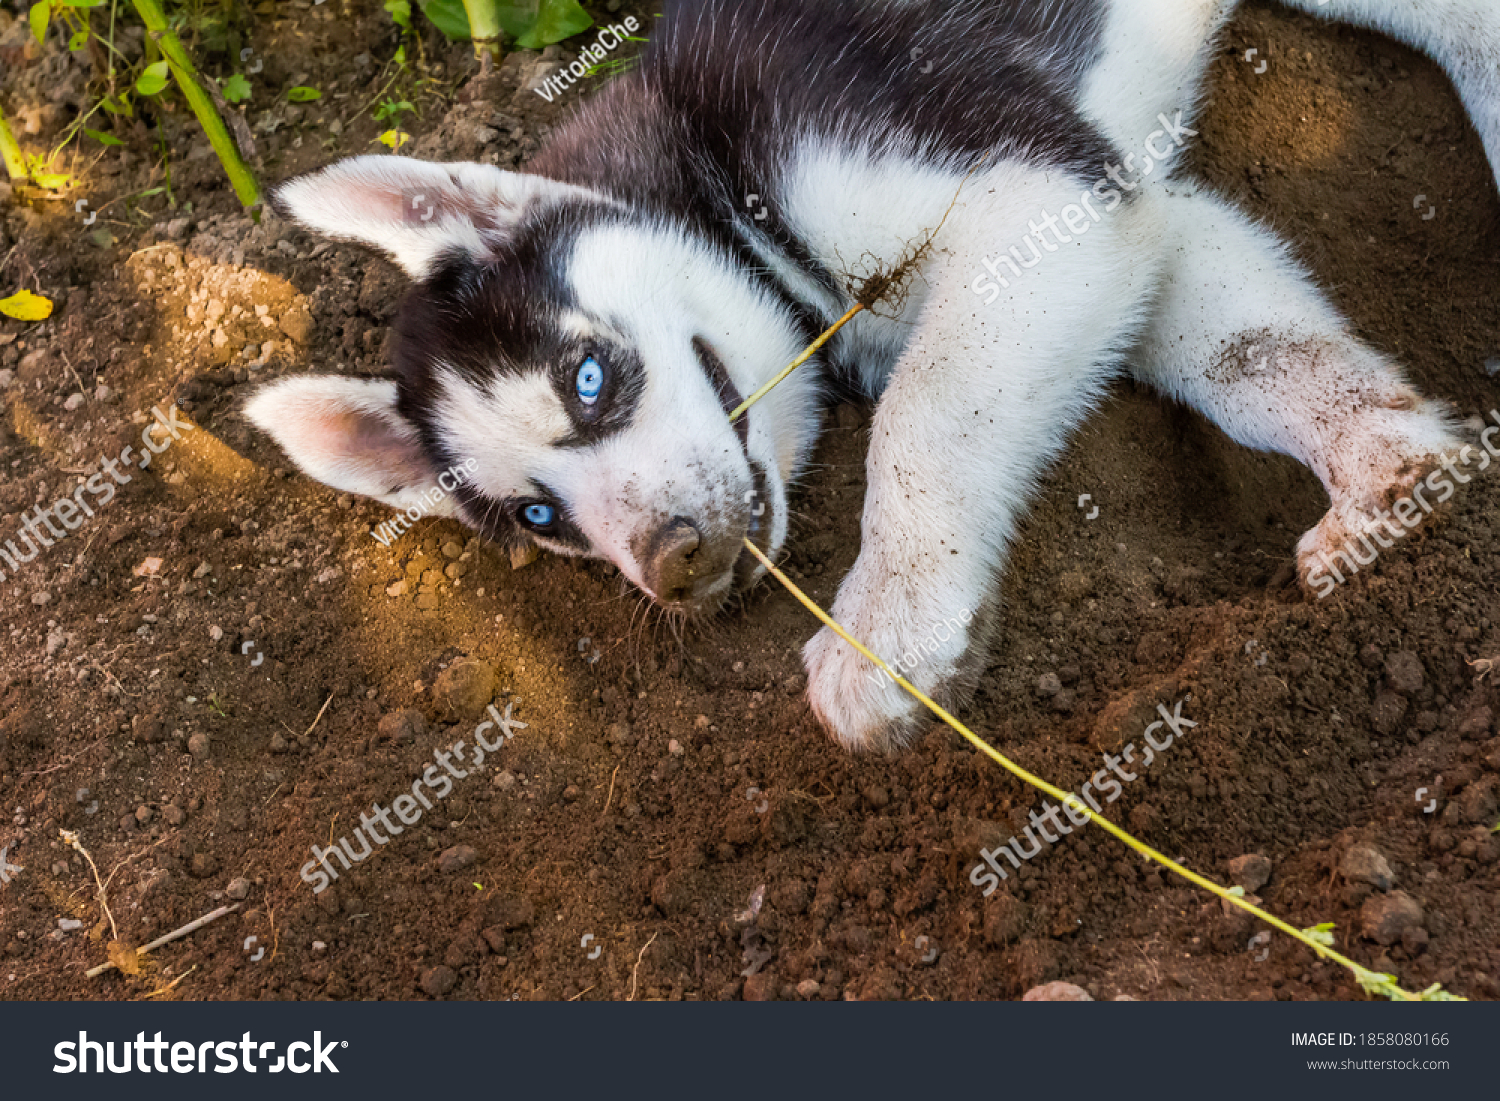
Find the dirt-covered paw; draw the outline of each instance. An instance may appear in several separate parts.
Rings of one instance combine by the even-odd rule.
[[[808,697],[812,709],[826,729],[848,750],[893,750],[908,742],[924,722],[925,708],[868,659],[826,627],[804,647],[804,658],[808,674]]]

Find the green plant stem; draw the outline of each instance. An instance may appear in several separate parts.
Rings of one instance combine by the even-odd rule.
[[[469,20],[472,38],[477,56],[482,60],[499,61],[501,29],[499,15],[499,0],[462,0]]]
[[[250,207],[260,202],[260,188],[253,171],[245,161],[211,98],[202,86],[194,65],[174,32],[170,28],[158,0],[131,0],[134,6],[169,64],[177,83],[203,128],[243,206]]]
[[[3,112],[0,112],[0,161],[3,161],[8,177],[13,180],[22,180],[28,178],[29,173],[26,167],[24,156],[5,119]]]

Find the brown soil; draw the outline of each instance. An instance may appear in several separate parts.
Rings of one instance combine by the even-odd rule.
[[[100,215],[114,243],[92,241],[71,202],[0,200],[0,287],[30,286],[59,303],[45,324],[0,323],[0,534],[17,530],[22,511],[72,493],[79,472],[138,440],[150,409],[177,402],[196,426],[63,543],[0,584],[8,614],[0,670],[0,844],[23,870],[0,893],[0,997],[133,999],[180,979],[168,998],[1012,998],[1044,980],[1071,979],[1100,998],[1361,998],[1347,974],[1278,937],[1263,960],[1251,924],[1096,833],[1062,839],[987,901],[967,879],[980,845],[1003,839],[1042,800],[937,727],[896,759],[847,757],[816,728],[803,699],[799,649],[816,625],[783,591],[765,585],[736,613],[679,641],[606,567],[545,558],[521,570],[451,522],[429,522],[387,549],[368,535],[385,511],[308,483],[237,412],[256,383],[312,367],[377,372],[401,278],[389,264],[242,215],[196,127],[179,111],[165,117],[177,210],[160,195]],[[1335,921],[1341,949],[1418,989],[1436,981],[1469,998],[1500,997],[1497,689],[1473,662],[1500,654],[1498,474],[1476,474],[1432,532],[1409,538],[1321,604],[1291,583],[1291,548],[1326,505],[1314,477],[1290,461],[1239,449],[1197,416],[1125,384],[1081,433],[1040,496],[1008,569],[1005,625],[967,720],[1008,755],[1059,784],[1075,787],[1142,732],[1156,703],[1183,699],[1197,727],[1126,789],[1112,816],[1189,866],[1219,878],[1245,853],[1271,859],[1265,904],[1299,926]],[[1418,385],[1471,417],[1499,404],[1500,205],[1479,144],[1442,73],[1401,46],[1254,3],[1227,35],[1196,161],[1208,179],[1291,237],[1365,337],[1407,362]],[[265,60],[251,117],[270,180],[371,147],[373,70],[349,59],[391,56],[397,40],[376,2],[277,5],[249,40]],[[375,801],[387,806],[477,720],[447,717],[439,675],[466,661],[488,662],[524,731],[419,822],[317,896],[298,876],[313,847],[348,834]],[[426,38],[426,58],[459,94],[408,123],[417,155],[519,164],[568,107],[516,89],[521,53],[475,98],[466,51]],[[867,410],[837,409],[801,499],[790,567],[825,604],[856,555]],[[0,95],[35,114],[39,150],[81,103],[83,82],[54,43],[38,57],[0,14]],[[110,939],[87,862],[61,845],[59,828],[74,829],[101,869],[121,939],[138,946],[248,891],[241,911],[157,952],[141,975],[85,978]],[[1356,840],[1379,848],[1425,917],[1390,947],[1368,939],[1384,900],[1337,869]],[[76,165],[95,208],[161,181],[148,129],[135,144]],[[324,88],[324,101],[291,108],[276,94],[294,81]],[[764,905],[752,923],[735,920],[764,885]],[[1253,45],[1270,66],[1258,76],[1242,54]]]

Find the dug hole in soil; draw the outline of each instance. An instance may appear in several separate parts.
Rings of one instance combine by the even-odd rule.
[[[369,535],[388,512],[310,483],[238,411],[259,383],[312,369],[377,374],[403,277],[386,261],[242,213],[196,125],[182,109],[165,116],[178,210],[155,197],[84,230],[72,203],[0,196],[0,287],[31,287],[58,303],[45,323],[0,322],[0,533],[14,533],[27,510],[72,494],[81,474],[140,438],[153,409],[176,403],[194,426],[72,535],[0,583],[7,615],[0,665],[0,844],[17,870],[0,890],[0,997],[262,999],[694,999],[1009,998],[1062,979],[1101,999],[1346,999],[1364,997],[1347,973],[1139,859],[1099,831],[1078,831],[1048,847],[986,900],[968,878],[980,851],[1013,835],[1045,801],[937,726],[896,758],[847,756],[810,718],[798,652],[817,624],[775,584],[762,585],[737,611],[680,638],[605,566],[544,557],[521,568],[453,522],[427,520],[386,548]],[[1500,996],[1497,688],[1482,659],[1500,657],[1496,538],[1500,469],[1474,474],[1430,530],[1407,538],[1322,602],[1304,597],[1291,577],[1291,549],[1327,506],[1315,478],[1292,461],[1242,449],[1188,410],[1121,382],[1042,487],[1006,573],[1004,626],[966,722],[1026,768],[1074,790],[1175,701],[1196,725],[1126,786],[1110,817],[1198,872],[1246,886],[1297,927],[1334,921],[1338,948],[1415,991],[1436,982],[1469,999]],[[1224,38],[1194,169],[1289,237],[1363,337],[1401,359],[1420,388],[1470,419],[1500,405],[1500,202],[1477,138],[1440,70],[1393,42],[1252,3]],[[399,40],[378,3],[279,4],[254,27],[262,71],[250,112],[268,182],[374,147],[366,56],[390,58]],[[478,90],[468,49],[426,37],[426,62],[457,93],[407,124],[413,155],[518,166],[589,88],[546,102],[523,86],[539,57],[518,51]],[[789,571],[825,606],[857,554],[869,409],[834,408],[789,541]],[[525,727],[404,832],[317,894],[299,875],[314,849],[350,836],[374,803],[387,806],[484,716],[487,703]],[[47,147],[86,100],[81,73],[56,42],[36,52],[10,13],[0,14],[0,94],[31,113],[27,149]],[[137,947],[226,903],[241,909],[150,955],[143,967],[86,978],[113,939],[88,862],[59,838],[72,829],[98,865],[120,941]],[[148,139],[76,163],[93,206],[151,187],[161,173]],[[291,106],[278,94],[294,80],[326,90],[321,102]]]

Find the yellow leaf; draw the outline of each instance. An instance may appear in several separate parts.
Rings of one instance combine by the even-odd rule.
[[[40,321],[50,316],[54,306],[50,300],[23,289],[11,297],[0,300],[0,314],[25,321]]]

